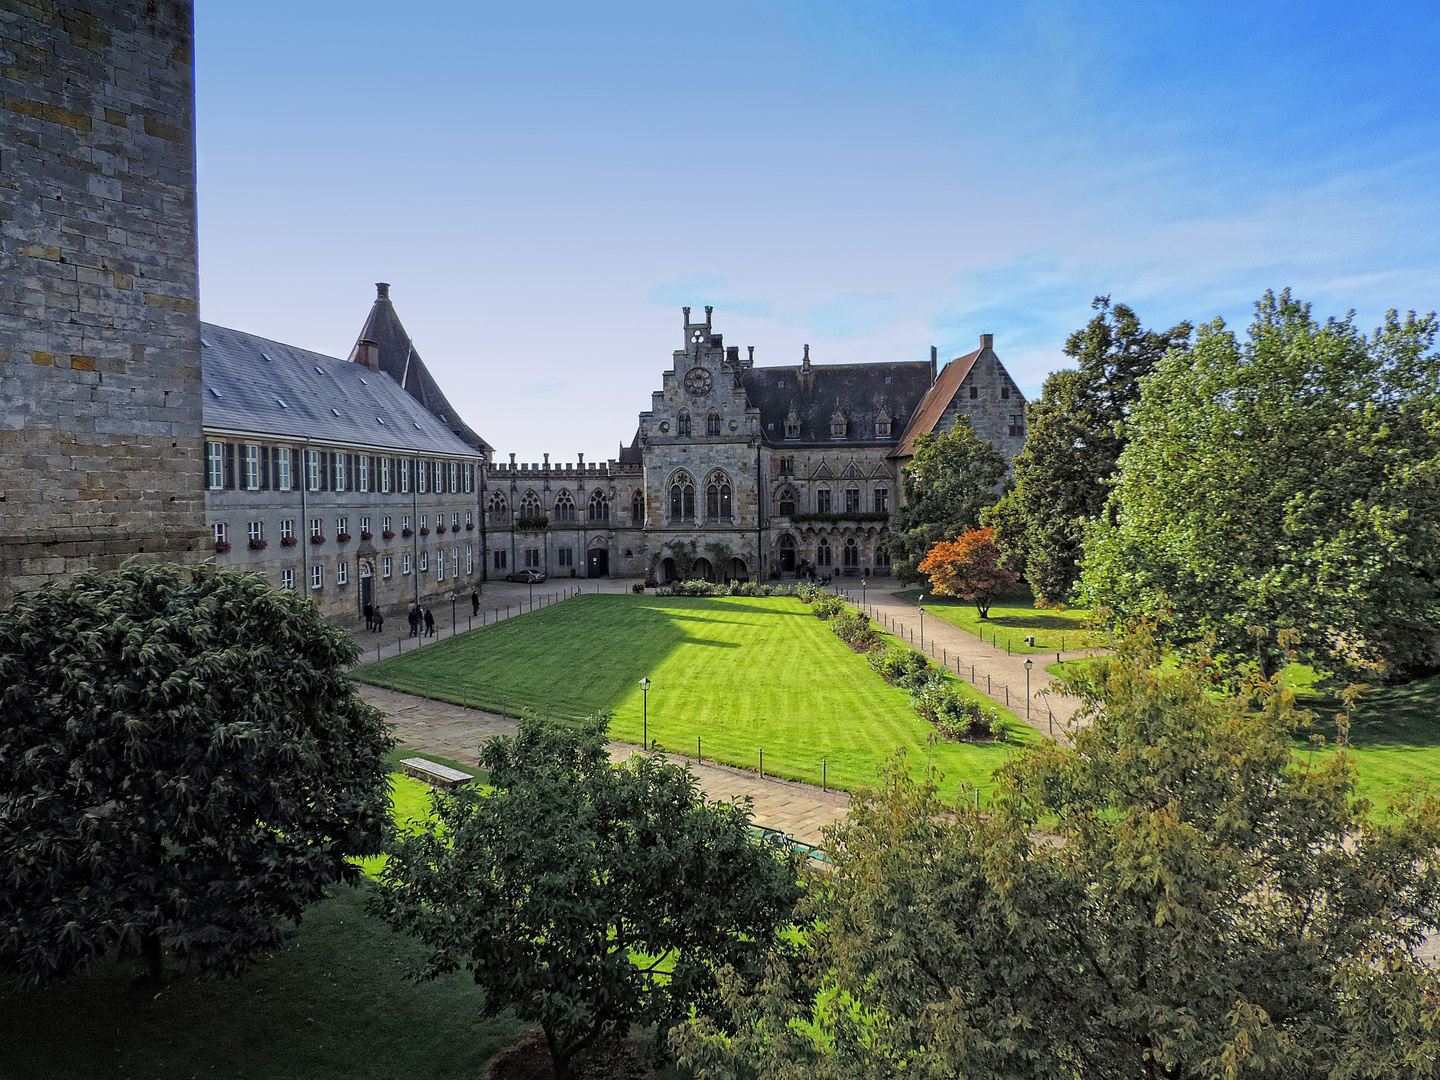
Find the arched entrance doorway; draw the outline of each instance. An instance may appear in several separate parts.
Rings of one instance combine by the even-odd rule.
[[[794,573],[796,568],[796,544],[794,538],[788,534],[780,536],[779,545],[779,564],[781,573]]]
[[[691,575],[692,579],[698,579],[710,582],[714,582],[715,578],[713,566],[708,558],[700,557],[695,560],[693,566]]]
[[[676,578],[676,567],[675,560],[669,556],[662,560],[660,568],[661,578],[661,583],[665,584],[673,582]]]
[[[596,547],[589,550],[587,558],[587,573],[589,578],[598,578],[607,577],[609,573],[609,554],[608,547]]]
[[[374,599],[373,592],[373,565],[368,561],[362,560],[359,569],[360,597],[360,607],[362,612],[373,604]]]
[[[742,582],[749,581],[748,568],[744,560],[738,557],[733,557],[730,562],[727,574],[729,579]]]

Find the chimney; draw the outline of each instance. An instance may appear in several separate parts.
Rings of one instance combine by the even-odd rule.
[[[739,363],[739,346],[730,346],[726,348],[726,360],[727,364],[738,367]]]
[[[930,352],[930,362],[932,386],[936,380],[938,371],[938,348],[932,345]]]
[[[688,326],[690,321],[690,316],[691,308],[687,306],[682,308],[683,316],[685,325]]]
[[[584,457],[583,453],[579,453],[578,458],[579,468],[583,470],[584,466]]]
[[[802,374],[809,374],[811,365],[810,358],[810,348],[808,344],[804,344],[804,353],[802,361]]]
[[[362,364],[374,373],[379,371],[379,351],[378,344],[372,339],[362,339],[357,342],[355,357],[355,361]]]
[[[980,345],[982,349],[993,349],[993,334],[980,334]]]
[[[755,346],[751,345],[748,348],[748,360],[747,362],[748,366],[753,367],[754,361],[754,354]]]
[[[384,301],[389,301],[389,293],[390,283],[380,282],[376,283],[377,295],[377,300]]]
[[[550,464],[550,456],[547,451],[544,455],[544,466],[548,471]]]
[[[713,306],[705,306],[706,318],[706,325],[707,329],[711,329],[712,320]]]

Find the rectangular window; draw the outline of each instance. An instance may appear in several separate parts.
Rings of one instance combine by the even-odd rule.
[[[248,444],[242,447],[243,453],[243,478],[242,489],[247,490],[256,490],[260,489],[259,456],[260,447]]]
[[[318,537],[323,539],[323,518],[316,517],[311,519],[310,526],[310,536],[314,538]]]
[[[275,472],[275,488],[284,492],[292,489],[292,479],[291,450],[287,447],[279,447],[274,450]]]
[[[418,568],[421,573],[428,571],[429,563],[428,550],[420,550],[418,560]]]
[[[206,442],[206,467],[207,487],[211,490],[221,490],[224,486],[224,448],[222,443],[216,442]]]
[[[1001,395],[1002,400],[1009,400],[1010,396],[1010,388],[1007,386],[1002,386]]]
[[[425,493],[427,489],[428,469],[428,464],[423,461],[416,461],[416,491],[419,493]]]
[[[316,564],[311,567],[310,572],[310,586],[314,591],[323,588],[323,581],[324,577],[322,564]]]
[[[390,492],[392,488],[391,460],[388,456],[380,458],[380,491],[384,493]]]
[[[357,458],[357,490],[361,492],[369,492],[369,465],[370,459],[368,455],[359,455]]]
[[[220,544],[228,542],[228,525],[225,523],[216,523],[212,525],[212,529],[215,543]]]
[[[881,487],[875,489],[874,496],[874,510],[878,513],[884,513],[888,512],[888,489]]]
[[[831,492],[827,489],[821,489],[816,493],[817,505],[817,512],[822,513],[831,513]]]
[[[445,463],[437,460],[432,462],[433,468],[433,488],[436,493],[441,493],[444,488],[444,465]]]
[[[1017,436],[1025,434],[1023,414],[1010,415],[1009,436]]]
[[[437,582],[443,581],[445,576],[445,567],[446,561],[443,549],[438,549],[436,553],[435,568],[436,578]]]
[[[294,538],[294,529],[295,523],[294,519],[283,519],[280,523],[280,535],[282,540]]]
[[[468,464],[465,466],[464,479],[465,477],[464,487],[465,493],[472,493],[474,488],[473,482],[474,480],[474,466]]]
[[[347,490],[346,455],[336,452],[333,456],[333,489],[337,492],[343,492]]]
[[[527,548],[525,551],[525,564],[527,568],[537,568],[541,566],[541,553],[539,549],[535,548]]]
[[[411,517],[408,515],[402,515],[402,531],[407,532],[411,530]]]
[[[360,530],[362,534],[367,534],[371,533],[371,518],[368,516],[362,516],[360,520]]]
[[[458,531],[460,523],[459,520],[459,512],[452,513],[452,531]]]
[[[411,572],[412,565],[411,560],[411,555],[405,552],[402,556],[402,576],[408,576]]]
[[[336,530],[337,538],[341,536],[349,536],[348,516],[342,516],[336,518]]]
[[[400,486],[401,493],[409,493],[411,489],[410,461],[400,459],[398,463]]]
[[[249,541],[263,541],[263,521],[257,520],[253,520],[248,523],[247,531]]]
[[[794,461],[793,457],[782,457],[779,461],[779,469],[780,475],[785,476],[792,475],[794,470]]]
[[[449,465],[449,491],[454,492],[459,492],[459,463],[452,461]]]
[[[423,514],[419,516],[419,528],[425,531],[428,527],[428,516]]]
[[[972,384],[969,388],[969,399],[974,400],[978,399],[978,386]]]
[[[465,523],[467,528],[473,525],[473,511],[466,511],[465,516]]]
[[[348,562],[340,562],[337,567],[337,573],[336,575],[337,585],[344,585],[348,584]]]
[[[382,576],[387,579],[391,578],[393,573],[393,556],[386,555],[381,558]]]
[[[295,581],[294,570],[291,568],[286,568],[281,570],[281,590],[293,590],[295,586]]]
[[[496,550],[493,554],[494,569],[502,570],[507,568],[507,552],[503,550]]]
[[[306,486],[308,491],[315,492],[320,490],[321,470],[320,455],[318,451],[308,450],[305,453],[306,477]]]
[[[573,567],[573,549],[569,547],[560,547],[557,552],[557,565],[562,568],[567,567]]]
[[[845,505],[846,513],[859,513],[861,509],[861,492],[857,489],[847,489],[845,495]]]
[[[466,576],[474,574],[474,551],[473,546],[467,544],[466,553]]]
[[[458,547],[452,547],[450,566],[451,564],[451,576],[455,578],[460,578],[460,568],[459,551]]]

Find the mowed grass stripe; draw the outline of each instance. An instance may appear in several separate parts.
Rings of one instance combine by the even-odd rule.
[[[792,598],[684,598],[620,595],[587,595],[362,668],[357,678],[403,691],[512,714],[530,710],[572,720],[599,711],[613,712],[612,735],[635,744],[642,740],[642,676],[650,678],[649,735],[662,749],[694,755],[698,737],[704,758],[756,769],[763,748],[767,773],[818,783],[824,769],[832,786],[850,789],[876,782],[877,768],[901,746],[919,768],[929,757],[945,774],[945,790],[954,792],[966,781],[988,790],[992,771],[1005,761],[1012,748],[1001,744],[926,743],[933,728],[914,713],[904,692],[888,686],[799,601]],[[1016,724],[1023,740],[1035,738],[1029,728]]]

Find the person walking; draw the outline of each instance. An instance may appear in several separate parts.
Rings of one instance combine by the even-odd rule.
[[[371,603],[364,604],[364,615],[366,622],[366,630],[372,632],[374,628],[374,609]]]
[[[472,611],[472,616],[479,616],[480,598],[478,590],[474,590],[471,595]]]
[[[382,633],[383,629],[384,618],[383,613],[377,605],[373,610],[373,632],[377,634]]]
[[[427,637],[433,637],[435,633],[435,622],[432,609],[425,609],[424,614],[424,621]]]
[[[413,637],[418,636],[418,629],[420,622],[420,610],[417,604],[408,612],[408,620],[410,631],[408,636]]]

